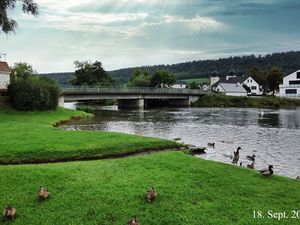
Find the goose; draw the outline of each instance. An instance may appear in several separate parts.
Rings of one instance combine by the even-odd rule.
[[[154,188],[153,187],[147,191],[146,196],[147,200],[150,202],[155,200],[157,196],[157,194]]]
[[[138,220],[137,222],[136,216],[134,216],[129,220],[128,225],[139,225]]]
[[[253,160],[251,164],[247,164],[247,168],[252,169],[254,169],[254,162]]]
[[[238,147],[236,151],[234,151],[233,161],[232,162],[233,164],[237,164],[237,163],[239,159],[239,150],[241,150],[241,147]]]
[[[266,177],[272,176],[274,172],[273,170],[273,166],[271,165],[269,165],[267,169],[258,170],[258,172],[262,175]]]
[[[251,161],[254,161],[256,156],[254,154],[251,156],[249,155],[245,157],[247,158],[247,159]]]
[[[38,192],[37,195],[39,199],[44,200],[48,198],[50,194],[46,188],[42,187],[41,187]]]
[[[206,144],[211,147],[215,148],[215,143],[213,143],[215,142],[211,143]]]
[[[9,220],[13,221],[16,213],[16,208],[11,206],[7,206],[9,207],[4,208],[2,212],[2,220],[4,221]]]

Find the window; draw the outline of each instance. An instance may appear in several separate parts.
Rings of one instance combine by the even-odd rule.
[[[292,85],[300,84],[300,80],[293,80],[289,81],[289,84]]]
[[[297,79],[300,79],[300,72],[297,72]]]
[[[257,87],[255,86],[251,86],[251,90],[257,90]]]
[[[285,92],[287,94],[297,94],[297,89],[286,89]]]

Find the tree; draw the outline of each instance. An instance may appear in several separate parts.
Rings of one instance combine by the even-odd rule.
[[[280,68],[276,67],[272,67],[267,77],[267,84],[269,91],[272,91],[274,96],[275,92],[279,90],[279,86],[282,81],[283,77],[283,73]]]
[[[143,70],[139,69],[134,71],[130,80],[128,84],[129,87],[148,87],[150,86],[150,82],[151,76],[147,70]]]
[[[166,70],[159,70],[155,72],[155,73],[151,78],[150,82],[150,86],[155,87],[167,87],[172,85],[176,82],[176,78],[173,73],[170,72]]]
[[[8,17],[8,13],[9,11],[13,11],[16,7],[18,2],[22,3],[21,4],[22,9],[23,13],[31,14],[35,16],[38,15],[38,5],[33,1],[35,0],[1,0],[0,3],[0,26],[1,30],[5,33],[14,32],[17,26],[17,22],[14,20]]]
[[[249,71],[249,73],[254,80],[260,85],[261,85],[264,92],[266,92],[268,88],[267,85],[267,76],[268,74],[266,70],[264,70],[260,67],[256,66],[252,66]]]
[[[21,63],[15,63],[12,69],[11,76],[12,80],[24,79],[28,79],[30,76],[34,75],[38,74],[37,73],[30,64],[26,63],[25,63],[19,62]]]
[[[92,63],[88,61],[84,61],[80,62],[81,61],[75,61],[74,63],[77,69],[75,72],[75,76],[74,79],[70,81],[71,84],[76,85],[100,86],[112,86],[114,82],[113,80],[102,67],[102,63],[98,61],[96,61]]]
[[[187,88],[192,89],[199,89],[199,83],[195,81],[192,81],[192,82],[188,84]]]

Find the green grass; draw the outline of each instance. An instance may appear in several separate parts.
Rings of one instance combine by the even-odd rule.
[[[238,167],[195,158],[182,152],[163,152],[120,159],[35,165],[9,166],[0,166],[0,208],[12,203],[17,209],[17,215],[13,224],[50,225],[56,224],[89,225],[125,225],[132,215],[137,215],[141,225],[197,225],[201,224],[212,225],[227,225],[238,224],[242,225],[261,224],[267,224],[271,225],[282,224],[294,225],[299,224],[300,219],[294,219],[290,218],[279,221],[270,218],[258,219],[253,219],[253,210],[260,210],[266,213],[269,209],[275,212],[287,212],[290,217],[290,210],[299,210],[300,204],[300,182],[287,178],[276,176],[269,178],[262,177],[254,171]],[[36,192],[40,186],[46,186],[51,193],[50,199],[43,202],[36,201]],[[157,189],[158,196],[155,202],[151,203],[146,202],[144,196],[147,189],[153,186]]]
[[[73,116],[88,116],[92,115],[83,112],[59,108],[55,111],[41,112],[20,112],[11,110],[7,108],[0,107],[0,128],[1,132],[0,139],[0,164],[45,162],[71,160],[100,158],[111,155],[123,154],[142,151],[149,149],[169,148],[179,146],[175,142],[164,140],[111,132],[77,131],[67,131],[51,126],[58,121],[66,120]]]
[[[281,98],[272,96],[260,97],[243,97],[227,96],[220,94],[210,94],[212,95],[207,95],[202,97],[196,102],[192,106],[199,107],[228,107],[261,108],[287,108],[300,107],[300,100],[294,99]]]
[[[188,83],[195,82],[201,84],[205,83],[209,83],[209,78],[195,78],[193,79],[187,79],[181,80],[179,81],[184,81]]]

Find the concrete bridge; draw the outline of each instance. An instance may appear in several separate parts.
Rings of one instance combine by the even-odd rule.
[[[196,101],[202,96],[207,94],[209,92],[199,89],[186,89],[164,88],[149,88],[135,87],[131,88],[123,87],[98,87],[76,86],[62,86],[62,95],[59,101],[59,105],[63,106],[64,102],[81,101],[85,101],[107,99],[118,99],[118,108],[142,108],[146,105],[148,101],[159,100],[164,100],[168,101],[169,105],[174,106],[190,106],[191,103]]]

